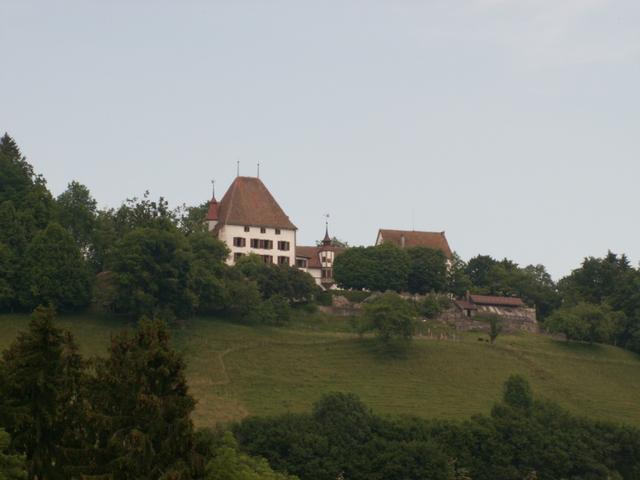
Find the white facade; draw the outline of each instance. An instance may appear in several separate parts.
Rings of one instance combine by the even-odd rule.
[[[302,271],[308,273],[313,278],[315,282],[318,286],[322,286],[322,281],[321,270],[317,268],[313,268],[303,267],[299,266],[298,268]]]
[[[226,262],[230,265],[234,265],[237,258],[253,253],[262,257],[266,263],[295,265],[295,259],[296,231],[291,229],[278,229],[271,227],[243,226],[225,224],[221,226],[217,234],[218,239],[225,243],[231,252]]]

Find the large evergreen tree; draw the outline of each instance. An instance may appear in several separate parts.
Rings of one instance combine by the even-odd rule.
[[[30,237],[49,223],[54,211],[54,201],[46,186],[46,182],[41,175],[36,175],[33,168],[22,154],[16,143],[7,133],[0,140],[0,205],[7,201],[12,203],[17,212],[21,222]]]
[[[27,474],[25,466],[25,459],[23,455],[8,454],[4,452],[10,447],[10,435],[5,431],[0,428],[0,480],[27,480]]]
[[[110,473],[116,478],[126,480],[153,479],[188,479],[193,448],[193,426],[190,418],[195,402],[188,391],[185,375],[185,364],[181,355],[170,347],[168,330],[163,322],[143,319],[134,333],[124,332],[112,338],[108,357],[97,362],[96,375],[92,389],[94,427],[97,431],[96,444],[98,448],[97,456],[105,471],[100,473]]]
[[[29,478],[48,479],[59,479],[68,478],[64,472],[72,461],[69,454],[71,449],[77,446],[76,426],[80,419],[77,413],[80,399],[79,391],[83,372],[83,365],[73,338],[53,325],[54,311],[50,308],[39,307],[34,312],[28,331],[19,334],[17,340],[3,354],[3,360],[0,366],[0,422],[12,436],[12,448],[26,455]]]

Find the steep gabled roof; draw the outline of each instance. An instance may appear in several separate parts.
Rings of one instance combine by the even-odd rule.
[[[233,182],[219,203],[218,209],[220,226],[225,224],[234,225],[240,225],[289,229],[297,229],[259,178],[238,176]]]
[[[452,252],[450,248],[444,232],[403,231],[403,230],[380,229],[378,235],[382,237],[382,242],[389,242],[405,248],[414,247],[424,247],[441,250],[447,258],[452,258]]]

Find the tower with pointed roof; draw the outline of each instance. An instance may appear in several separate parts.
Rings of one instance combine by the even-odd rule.
[[[212,198],[209,203],[208,211],[205,220],[209,232],[213,231],[218,223],[218,203],[215,197],[215,185],[213,180],[212,182],[213,188],[212,194]]]
[[[335,260],[338,256],[346,250],[345,246],[335,245],[328,231],[328,222],[325,222],[325,234],[323,240],[319,242],[316,246],[298,246],[296,250],[296,265],[302,270],[308,273],[313,277],[317,284],[327,290],[336,288],[336,284],[333,276],[333,268]]]
[[[262,181],[256,177],[237,176],[218,204],[214,195],[210,203],[206,220],[210,232],[226,244],[231,252],[228,263],[233,264],[241,257],[252,253],[260,256],[265,263],[275,263],[283,265],[295,265],[296,234],[297,228],[291,221]]]

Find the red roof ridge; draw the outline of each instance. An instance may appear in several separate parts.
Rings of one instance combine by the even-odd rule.
[[[219,207],[221,224],[268,227],[295,230],[297,229],[261,180],[256,177],[237,176],[233,181],[220,202]]]
[[[388,241],[399,246],[411,247],[420,246],[437,249],[442,251],[446,257],[451,258],[453,254],[446,238],[445,231],[434,232],[430,231],[401,230],[380,228],[378,232],[378,238],[381,234],[384,242]]]
[[[524,302],[521,297],[509,296],[485,295],[470,294],[469,296],[471,301],[477,304],[494,305],[517,306],[525,306]]]

